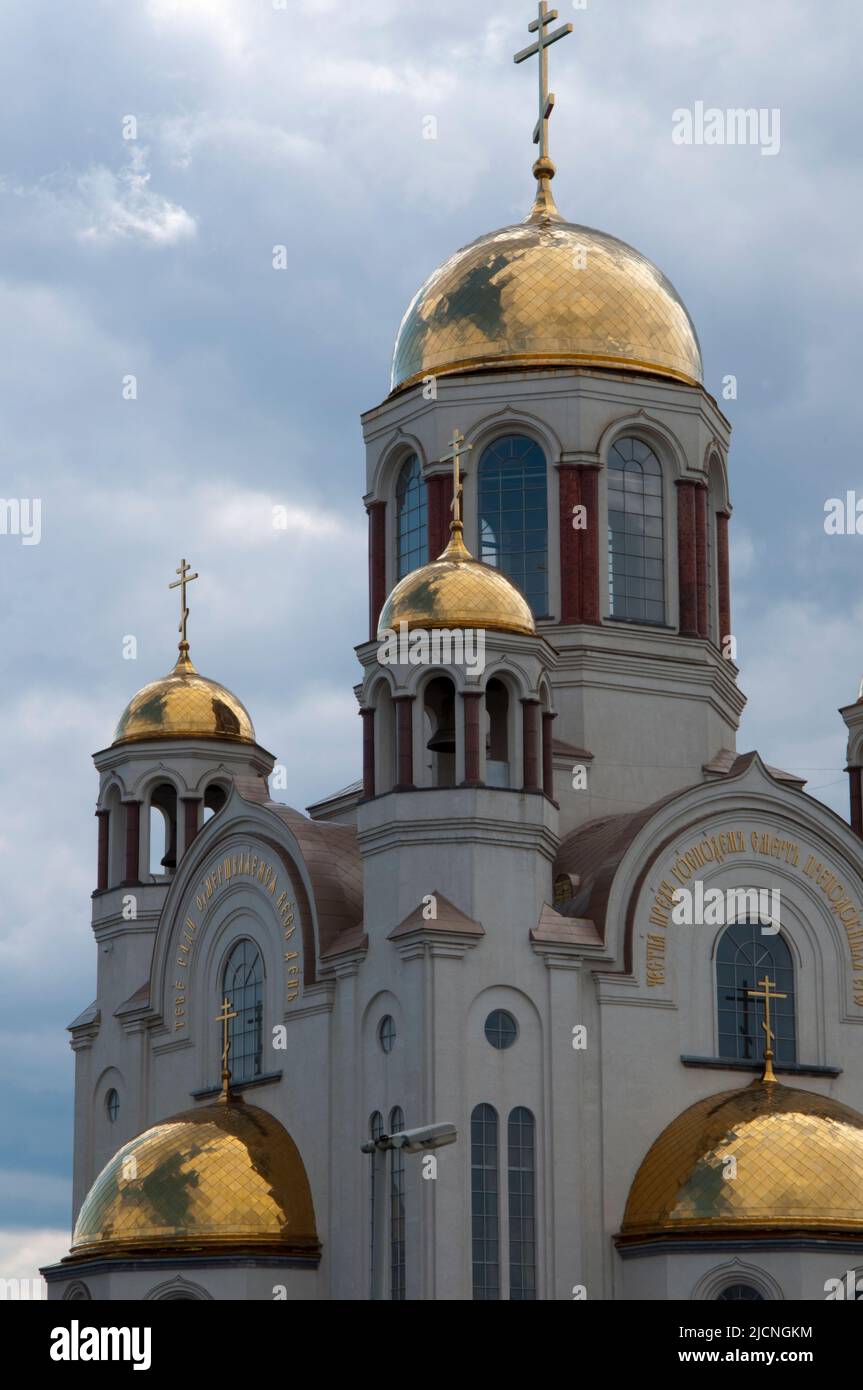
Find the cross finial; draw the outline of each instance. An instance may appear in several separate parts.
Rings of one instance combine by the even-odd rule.
[[[762,1081],[776,1081],[773,1069],[773,1059],[774,1055],[772,1045],[774,1034],[771,1028],[770,1011],[771,1000],[786,999],[787,995],[777,992],[775,986],[765,973],[765,978],[758,982],[759,990],[747,990],[749,997],[764,1000],[765,1017],[762,1026],[765,1032],[765,1049],[764,1058],[765,1066]]]
[[[179,645],[181,653],[188,653],[189,647],[187,636],[187,622],[189,614],[186,591],[187,584],[197,579],[200,575],[191,572],[191,568],[186,560],[182,559],[175,572],[181,577],[169,584],[168,589],[181,588],[181,617],[178,630],[181,636],[181,640]]]
[[[555,94],[549,91],[548,66],[548,48],[555,42],[571,33],[573,28],[571,23],[564,24],[552,32],[547,32],[547,27],[559,17],[556,9],[549,10],[546,0],[539,0],[537,18],[528,24],[529,31],[537,34],[536,42],[514,55],[514,62],[518,64],[533,56],[538,56],[539,96],[539,114],[533,135],[533,142],[539,145],[539,155],[533,167],[533,171],[539,186],[534,212],[553,216],[557,211],[550,190],[550,181],[556,171],[549,155],[548,121],[555,104]]]
[[[229,1024],[230,1020],[238,1016],[237,1012],[231,1010],[227,997],[225,996],[220,1014],[216,1016],[216,1021],[222,1023],[223,1029],[222,1074],[222,1085],[221,1100],[229,1099],[231,1074],[228,1064],[230,1048],[230,1039]]]
[[[463,491],[460,468],[462,456],[470,452],[473,446],[465,444],[464,437],[456,426],[451,442],[451,452],[442,456],[440,462],[453,462],[453,498],[451,504],[451,509],[453,516],[451,524],[451,536],[460,535],[462,531],[461,504],[461,499]]]

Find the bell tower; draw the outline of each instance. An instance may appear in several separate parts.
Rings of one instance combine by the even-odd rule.
[[[517,64],[537,56],[540,69],[535,201],[525,221],[482,236],[453,255],[428,277],[408,307],[396,338],[389,396],[365,415],[371,639],[388,592],[413,569],[435,558],[444,546],[448,501],[444,440],[459,426],[471,451],[464,480],[466,544],[475,556],[508,576],[528,599],[538,633],[555,651],[549,674],[557,717],[552,745],[554,788],[564,832],[589,819],[639,808],[701,779],[719,755],[733,752],[744,699],[737,686],[729,575],[728,422],[704,385],[699,339],[684,302],[668,279],[646,256],[613,236],[562,217],[550,189],[555,170],[547,149],[554,95],[548,89],[548,48],[572,26],[548,32],[552,14],[543,6],[532,26],[537,41],[514,57]]]

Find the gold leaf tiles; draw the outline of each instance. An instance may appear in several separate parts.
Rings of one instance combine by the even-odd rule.
[[[659,374],[690,383],[702,382],[702,364],[697,334],[685,306],[670,282],[645,256],[613,236],[551,216],[532,216],[528,221],[490,233],[455,253],[426,281],[413,300],[401,324],[394,353],[391,383],[393,391],[431,375],[499,367],[561,365],[598,365]]]
[[[114,732],[113,744],[120,744],[148,739],[199,737],[254,743],[255,733],[250,716],[241,701],[223,686],[199,674],[185,652],[168,675],[145,686],[130,700]]]

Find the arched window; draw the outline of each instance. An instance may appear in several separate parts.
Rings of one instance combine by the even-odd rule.
[[[634,438],[623,438],[616,441],[609,453],[607,473],[608,499],[608,541],[609,611],[612,617],[629,621],[662,624],[665,620],[662,471],[658,459],[646,443]]]
[[[481,560],[503,571],[525,594],[536,616],[546,616],[548,611],[548,563],[547,470],[544,452],[533,440],[522,436],[506,436],[489,445],[482,455],[478,475],[478,507]]]
[[[396,490],[397,548],[397,575],[399,579],[426,562],[428,558],[428,529],[426,484],[423,478],[419,458],[414,454],[407,459],[400,470]]]
[[[110,1123],[116,1122],[119,1112],[120,1105],[118,1091],[112,1087],[107,1093],[105,1100],[106,1113]]]
[[[510,1300],[529,1301],[536,1299],[536,1244],[535,1179],[536,1167],[535,1144],[535,1120],[533,1114],[525,1107],[516,1107],[509,1114],[507,1156],[508,1170],[509,1276]]]
[[[150,797],[149,823],[150,829],[150,873],[155,875],[172,874],[176,868],[177,856],[177,791],[170,783],[163,783],[154,788]]]
[[[486,1103],[474,1108],[471,1118],[472,1244],[473,1298],[484,1302],[500,1299],[499,1197],[498,1116],[494,1108]]]
[[[506,685],[497,678],[491,678],[486,685],[485,705],[487,722],[486,745],[486,785],[505,788],[510,785],[509,728],[509,695]]]
[[[770,1001],[771,1028],[775,1035],[773,1049],[777,1062],[794,1062],[796,1058],[794,980],[793,964],[789,948],[781,936],[766,934],[760,922],[748,919],[728,926],[720,939],[717,954],[717,1000],[719,1057],[763,1061],[765,1047],[764,1016],[764,1000],[751,997],[750,991],[764,992],[758,983],[767,976],[777,993],[786,996]]]
[[[455,719],[455,687],[448,677],[438,676],[427,683],[424,693],[424,729],[427,736],[426,740],[428,784],[435,787],[446,787],[455,785],[455,750],[456,742]]]
[[[753,1286],[741,1283],[735,1283],[727,1285],[717,1296],[717,1301],[765,1301],[763,1294]]]
[[[390,1151],[391,1167],[390,1183],[391,1199],[390,1228],[391,1270],[391,1300],[405,1300],[405,1159],[403,1149],[394,1149]],[[400,1107],[394,1107],[390,1113],[389,1132],[392,1136],[405,1128],[404,1114]]]
[[[252,941],[243,938],[232,949],[224,971],[222,999],[227,998],[231,1011],[236,1013],[236,1017],[230,1020],[230,1046],[229,1065],[234,1082],[249,1081],[262,1074],[262,1040],[263,972],[260,954]]]
[[[370,1288],[373,1288],[374,1270],[374,1238],[376,1193],[375,1188],[375,1168],[374,1155],[370,1155],[370,1161],[371,1167],[370,1192]],[[374,1111],[370,1117],[369,1126],[369,1137],[373,1140],[380,1138],[384,1132],[382,1112]]]

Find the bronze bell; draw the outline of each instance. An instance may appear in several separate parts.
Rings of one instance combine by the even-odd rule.
[[[426,745],[428,750],[438,753],[451,754],[455,752],[455,725],[447,722],[437,729]]]

